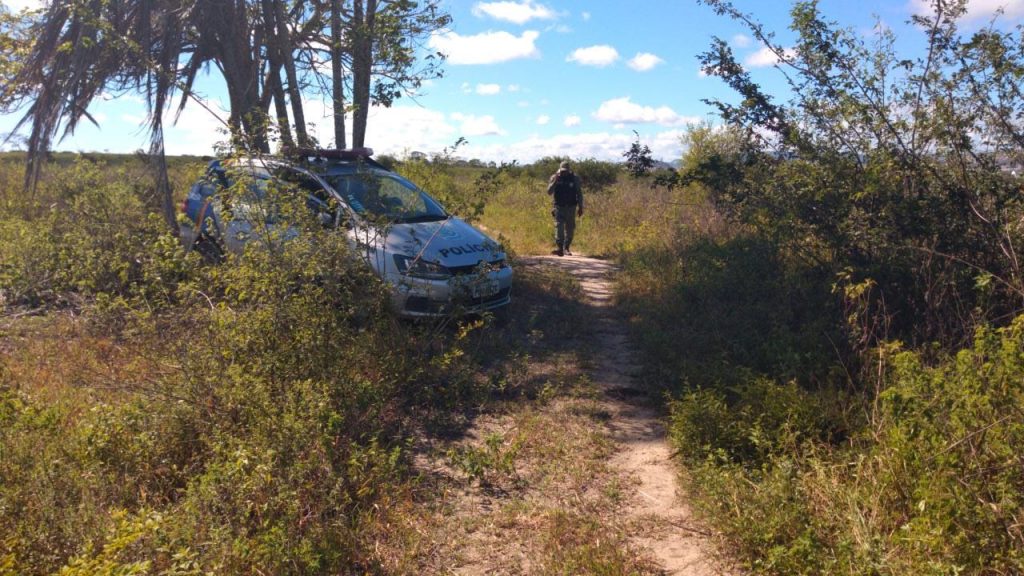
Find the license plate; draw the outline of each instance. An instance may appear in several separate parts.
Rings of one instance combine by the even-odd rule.
[[[486,281],[476,282],[470,286],[470,293],[475,298],[483,298],[491,296],[498,292],[498,285],[497,281],[487,280]]]

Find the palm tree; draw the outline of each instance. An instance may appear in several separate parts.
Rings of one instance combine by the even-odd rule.
[[[88,105],[105,92],[139,92],[146,96],[149,114],[150,147],[164,216],[171,228],[177,229],[164,158],[163,129],[164,113],[175,96],[180,95],[179,113],[192,95],[192,85],[199,71],[212,62],[224,75],[230,99],[230,116],[227,122],[233,133],[258,148],[267,148],[260,98],[261,47],[252,40],[257,14],[245,0],[59,0],[50,3],[30,24],[29,36],[32,40],[23,61],[10,83],[0,88],[0,102],[31,103],[13,132],[30,125],[25,186],[33,190],[38,181],[42,157],[56,141],[72,133],[83,119],[95,122],[87,113]]]

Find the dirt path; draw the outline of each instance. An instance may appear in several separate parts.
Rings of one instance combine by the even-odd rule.
[[[457,432],[446,426],[437,434],[424,433],[417,448],[416,466],[422,478],[422,500],[410,522],[402,549],[408,554],[393,571],[403,573],[478,575],[560,574],[617,574],[710,576],[739,574],[723,568],[710,535],[695,519],[677,491],[676,469],[655,402],[633,379],[639,368],[623,321],[613,305],[614,266],[605,261],[581,257],[538,256],[518,259],[517,298],[510,323],[502,332],[490,331],[509,359],[487,381],[503,390],[475,412]]]
[[[726,573],[711,556],[712,547],[708,533],[696,523],[689,508],[678,492],[677,474],[662,421],[649,405],[644,391],[635,387],[633,376],[639,368],[623,322],[612,307],[612,281],[617,269],[608,262],[590,257],[538,257],[568,271],[580,281],[584,293],[597,316],[598,330],[594,333],[596,365],[591,372],[592,381],[605,395],[604,403],[612,416],[606,426],[617,447],[610,465],[631,479],[636,490],[623,510],[637,524],[649,524],[653,529],[631,539],[655,556],[660,568],[667,574],[701,576]]]

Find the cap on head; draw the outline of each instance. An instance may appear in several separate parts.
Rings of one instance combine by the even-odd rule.
[[[562,161],[560,164],[560,170],[569,170],[570,168],[570,163],[567,161]]]

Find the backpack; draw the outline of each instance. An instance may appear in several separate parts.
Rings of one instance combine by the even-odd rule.
[[[558,206],[563,206],[576,205],[578,197],[578,182],[572,172],[567,171],[557,175],[554,185],[553,194],[554,204]]]

